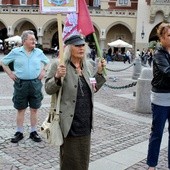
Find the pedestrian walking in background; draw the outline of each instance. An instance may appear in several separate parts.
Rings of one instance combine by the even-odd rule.
[[[148,50],[145,51],[144,47],[140,55],[142,65],[143,64],[147,64],[148,54]]]
[[[131,62],[131,54],[129,50],[126,51],[127,60],[130,65]]]
[[[51,95],[58,92],[62,86],[62,90],[60,106],[60,124],[61,128],[64,138],[64,142],[60,149],[60,166],[61,170],[88,170],[89,164],[90,155],[91,135],[91,130],[93,127],[93,123],[94,119],[93,112],[94,106],[93,104],[94,92],[97,92],[105,82],[106,80],[102,73],[103,69],[106,64],[104,60],[99,61],[97,70],[95,73],[95,65],[94,61],[86,59],[88,48],[84,38],[80,35],[73,35],[65,40],[64,59],[64,64],[56,63],[58,62],[53,63],[45,81],[45,89],[47,94]],[[62,83],[61,77],[65,77]]]
[[[127,57],[126,52],[122,52],[122,55],[121,53],[123,60],[123,61],[125,64],[127,60],[128,62],[128,55]]]
[[[17,110],[17,119],[16,117],[17,127],[16,132],[14,136],[11,140],[11,142],[16,143],[22,139],[24,138],[23,131],[24,115],[27,107],[29,106],[30,108],[30,116],[31,126],[30,137],[33,141],[38,142],[42,141],[36,130],[37,120],[38,109],[40,108],[43,97],[41,90],[42,86],[42,82],[41,81],[45,75],[46,73],[47,65],[49,62],[49,60],[40,49],[36,48],[35,47],[36,41],[35,36],[33,31],[29,30],[23,32],[21,36],[22,40],[23,46],[12,49],[12,51],[2,59],[1,63],[4,70],[8,75],[14,82],[14,88],[13,99],[14,106]],[[12,72],[8,66],[12,61],[14,65],[14,72]],[[44,67],[42,67],[42,64],[44,64]]]
[[[58,48],[57,44],[54,48],[54,53],[52,57],[53,58],[57,58],[58,56]]]
[[[96,51],[94,46],[91,50],[91,57],[94,62],[96,58]]]
[[[107,60],[107,56],[106,49],[103,49],[103,55],[102,55],[105,60]]]
[[[141,56],[143,56],[146,52],[145,48],[144,47],[141,53]]]
[[[149,49],[148,56],[147,61],[148,59],[148,63],[150,67],[152,66],[153,56],[153,50],[151,49]]]
[[[140,58],[141,54],[139,49],[137,49],[136,54],[136,58]]]
[[[107,53],[107,63],[109,63],[109,61],[112,61],[112,57],[111,59],[112,53],[112,48],[110,46]]]
[[[156,167],[158,163],[158,160],[162,138],[166,120],[170,121],[170,68],[170,23],[163,23],[158,27],[157,32],[157,34],[160,40],[160,42],[162,46],[157,49],[156,50],[153,56],[153,78],[151,83],[152,83],[151,99],[152,111],[152,124],[151,131],[148,148],[147,163],[149,167],[148,170],[155,170]],[[170,170],[170,140],[168,140],[168,167]]]

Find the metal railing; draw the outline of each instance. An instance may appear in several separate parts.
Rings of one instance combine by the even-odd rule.
[[[137,82],[137,81],[133,82],[129,84],[120,86],[114,86],[106,83],[103,85],[111,89],[122,89],[129,88],[135,86],[136,86]],[[126,70],[135,65],[135,63],[132,63],[132,64],[125,68],[121,69],[114,70],[112,69],[106,68],[106,70],[113,72],[120,72]]]

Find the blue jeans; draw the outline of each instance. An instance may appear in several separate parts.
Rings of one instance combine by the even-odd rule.
[[[168,119],[168,122],[170,122],[170,106],[159,106],[152,103],[152,115],[153,113],[152,122],[151,132],[150,136],[148,148],[147,162],[148,166],[152,167],[156,167],[157,163],[158,163],[158,159],[160,150],[160,147],[162,139],[164,129],[166,120]],[[170,169],[170,139],[168,142],[168,166]],[[168,127],[168,131],[170,132],[170,127]]]
[[[107,55],[107,62],[108,64],[110,60],[111,62],[111,56],[109,55]]]

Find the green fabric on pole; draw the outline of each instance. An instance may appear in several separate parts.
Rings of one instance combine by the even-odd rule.
[[[99,46],[99,42],[98,44],[97,38],[95,33],[93,33],[93,36],[96,46],[99,59],[103,59],[102,53],[100,47]],[[103,74],[106,76],[107,75],[106,72],[106,68],[104,66]]]

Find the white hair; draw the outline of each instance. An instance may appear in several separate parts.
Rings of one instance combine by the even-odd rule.
[[[34,32],[31,30],[27,30],[23,31],[23,32],[21,36],[22,42],[24,42],[28,37],[28,35],[34,35]]]
[[[68,61],[70,59],[71,55],[71,45],[67,45],[64,49],[64,61]],[[88,55],[91,51],[90,48],[86,42],[85,45],[85,51],[83,59],[84,61]]]

